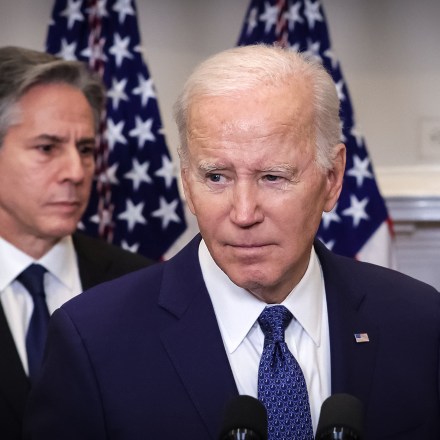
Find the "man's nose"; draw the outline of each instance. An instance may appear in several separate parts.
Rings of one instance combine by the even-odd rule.
[[[61,181],[71,181],[74,183],[79,183],[83,181],[85,176],[85,165],[82,157],[76,146],[70,145],[66,149],[63,155],[63,159],[60,164],[61,169],[60,171]]]
[[[233,191],[230,216],[232,222],[241,227],[249,227],[262,221],[264,217],[261,197],[257,184],[253,184],[252,182],[240,182],[235,184]]]

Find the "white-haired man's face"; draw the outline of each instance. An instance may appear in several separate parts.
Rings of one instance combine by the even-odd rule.
[[[323,212],[333,208],[340,193],[345,163],[345,147],[339,146],[334,168],[324,172],[315,162],[314,118],[310,86],[305,81],[297,80],[294,86],[263,87],[257,90],[243,92],[233,97],[202,97],[192,101],[188,121],[188,167],[182,169],[183,184],[190,209],[196,216],[201,233],[214,260],[233,282],[268,303],[278,303],[284,300],[306,271],[314,238]]]

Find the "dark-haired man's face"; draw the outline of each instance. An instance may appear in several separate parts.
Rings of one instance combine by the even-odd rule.
[[[58,240],[74,231],[88,203],[95,167],[94,155],[95,151],[95,134],[93,112],[84,95],[77,89],[65,84],[51,84],[33,87],[18,101],[18,120],[7,132],[0,150],[0,232],[1,236],[25,252],[36,257],[50,249]]]

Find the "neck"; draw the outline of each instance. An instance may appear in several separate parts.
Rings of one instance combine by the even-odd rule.
[[[32,258],[37,260],[44,256],[60,239],[58,238],[52,238],[24,237],[22,236],[10,237],[2,235],[2,238]]]

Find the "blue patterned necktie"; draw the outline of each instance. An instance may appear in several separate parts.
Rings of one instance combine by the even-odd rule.
[[[29,370],[29,377],[32,383],[41,365],[48,323],[50,317],[45,298],[44,283],[44,274],[46,270],[43,266],[36,264],[32,264],[20,274],[17,279],[28,291],[31,295],[33,300],[34,306],[30,322],[26,336],[26,346]]]
[[[283,306],[272,306],[265,309],[257,320],[265,336],[264,347],[259,367],[258,380],[258,398],[266,407],[268,414],[268,422],[269,440],[277,439],[290,440],[313,440],[313,432],[308,395],[304,376],[298,363],[288,348],[283,336],[285,329],[293,317],[289,310]]]

